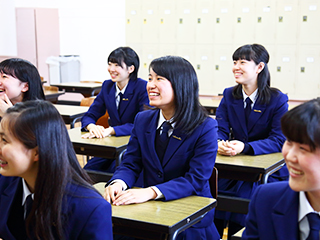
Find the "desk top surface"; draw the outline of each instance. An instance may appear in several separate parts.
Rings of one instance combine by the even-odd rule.
[[[220,99],[206,98],[199,98],[199,100],[202,106],[207,107],[212,107],[217,108],[219,105],[221,100]]]
[[[54,105],[58,111],[59,111],[60,115],[65,116],[70,116],[74,115],[83,114],[87,112],[89,108],[90,107],[84,106],[66,105],[58,104],[54,104]]]
[[[151,224],[168,226],[172,226],[184,220],[190,216],[196,213],[200,210],[212,205],[214,207],[217,200],[198,196],[190,196],[185,198],[165,202],[161,201],[150,201],[140,204],[136,204],[117,206],[112,205],[112,216],[118,218],[136,221],[147,222]],[[105,192],[104,191],[105,183],[98,183],[93,186],[101,193]]]
[[[253,156],[247,155],[225,156],[218,154],[217,153],[216,161],[216,165],[217,167],[223,165],[230,165],[249,168],[259,168],[262,170],[264,170],[280,162],[284,162],[282,153],[273,153],[271,154],[259,155]]]
[[[90,139],[85,139],[81,138],[81,135],[86,133],[82,132],[80,127],[77,128],[69,129],[68,132],[72,143],[76,143],[80,144],[89,145],[101,146],[110,147],[116,148],[125,146],[128,144],[130,136],[114,137],[116,136],[107,137],[100,139],[96,138]]]
[[[63,83],[55,84],[51,84],[52,86],[63,87],[69,87],[86,88],[97,88],[102,87],[102,83],[98,83],[92,82],[94,83],[84,82],[86,83],[80,82],[67,82]]]
[[[45,90],[44,92],[45,96],[56,95],[60,95],[65,94],[65,91],[59,91]]]

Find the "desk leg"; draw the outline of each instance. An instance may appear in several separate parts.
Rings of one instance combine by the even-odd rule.
[[[284,163],[280,165],[271,171],[263,175],[261,179],[261,184],[266,184],[269,176],[275,172],[281,169],[284,165]]]
[[[175,240],[179,233],[185,230],[195,224],[203,219],[206,214],[206,213],[198,217],[192,221],[191,221],[185,225],[176,230],[174,233],[168,235],[167,240]]]

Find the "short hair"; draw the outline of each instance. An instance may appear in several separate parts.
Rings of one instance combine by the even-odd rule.
[[[234,61],[241,60],[254,61],[257,66],[260,62],[264,62],[264,68],[258,75],[257,81],[258,85],[259,101],[262,103],[269,103],[271,98],[271,93],[279,90],[270,88],[270,73],[268,67],[269,58],[269,54],[265,48],[265,47],[259,44],[247,44],[249,45],[244,45],[240,47],[233,53],[232,58]],[[242,87],[240,83],[233,89],[233,96],[238,99],[242,98]]]
[[[58,111],[50,102],[42,100],[31,100],[29,101],[16,103],[15,105],[7,110],[1,122],[2,128],[7,130],[12,136],[23,144],[26,148],[31,149],[38,147],[39,161],[39,167],[35,184],[34,199],[34,203],[30,214],[26,220],[27,226],[36,221],[34,234],[42,239],[53,239],[57,237],[62,238],[63,234],[63,228],[61,212],[64,203],[63,198],[67,188],[67,184],[72,182],[88,188],[93,189],[88,182],[90,180],[88,176],[79,164],[71,142],[65,125]],[[53,236],[55,231],[54,228],[59,236]],[[53,227],[52,223],[55,223]]]
[[[307,144],[312,151],[320,147],[320,98],[316,98],[309,101],[300,105],[295,107],[283,115],[281,119],[281,126],[283,133],[288,140],[300,143],[301,144]]]
[[[156,74],[165,78],[170,81],[173,89],[174,94],[175,112],[173,118],[176,123],[176,127],[180,127],[186,134],[190,134],[193,130],[205,120],[207,116],[206,112],[199,102],[199,88],[198,79],[195,71],[192,65],[185,59],[181,57],[175,56],[166,56],[155,59],[150,63],[149,70],[152,69]]]
[[[21,82],[25,82],[28,83],[28,91],[24,92],[22,101],[32,100],[39,99],[45,99],[45,97],[41,80],[39,73],[36,67],[30,62],[26,60],[18,58],[11,58],[5,60],[0,63],[0,72],[11,76],[21,81]]]
[[[121,66],[123,66],[123,63],[125,63],[127,67],[134,66],[134,70],[129,76],[131,81],[132,80],[136,80],[138,76],[139,64],[139,58],[137,54],[134,50],[129,47],[119,47],[111,52],[108,58],[108,62],[115,63],[116,63]]]

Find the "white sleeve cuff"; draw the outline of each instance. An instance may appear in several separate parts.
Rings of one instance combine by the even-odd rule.
[[[116,179],[112,181],[108,186],[112,185],[114,183],[118,182],[122,185],[122,189],[123,191],[127,189],[128,187],[124,181],[120,179]]]
[[[156,192],[157,196],[155,199],[156,200],[157,199],[164,198],[164,196],[160,190],[156,187],[155,186],[151,186],[152,189]]]

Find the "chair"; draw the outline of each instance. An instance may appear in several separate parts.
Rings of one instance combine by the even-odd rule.
[[[44,85],[43,88],[44,91],[54,91],[58,92],[59,90],[59,88],[55,86],[50,86]]]
[[[217,199],[218,191],[218,184],[217,186],[218,180],[218,171],[216,167],[214,167],[212,173],[212,174],[209,180],[210,188],[211,193],[213,198]]]

